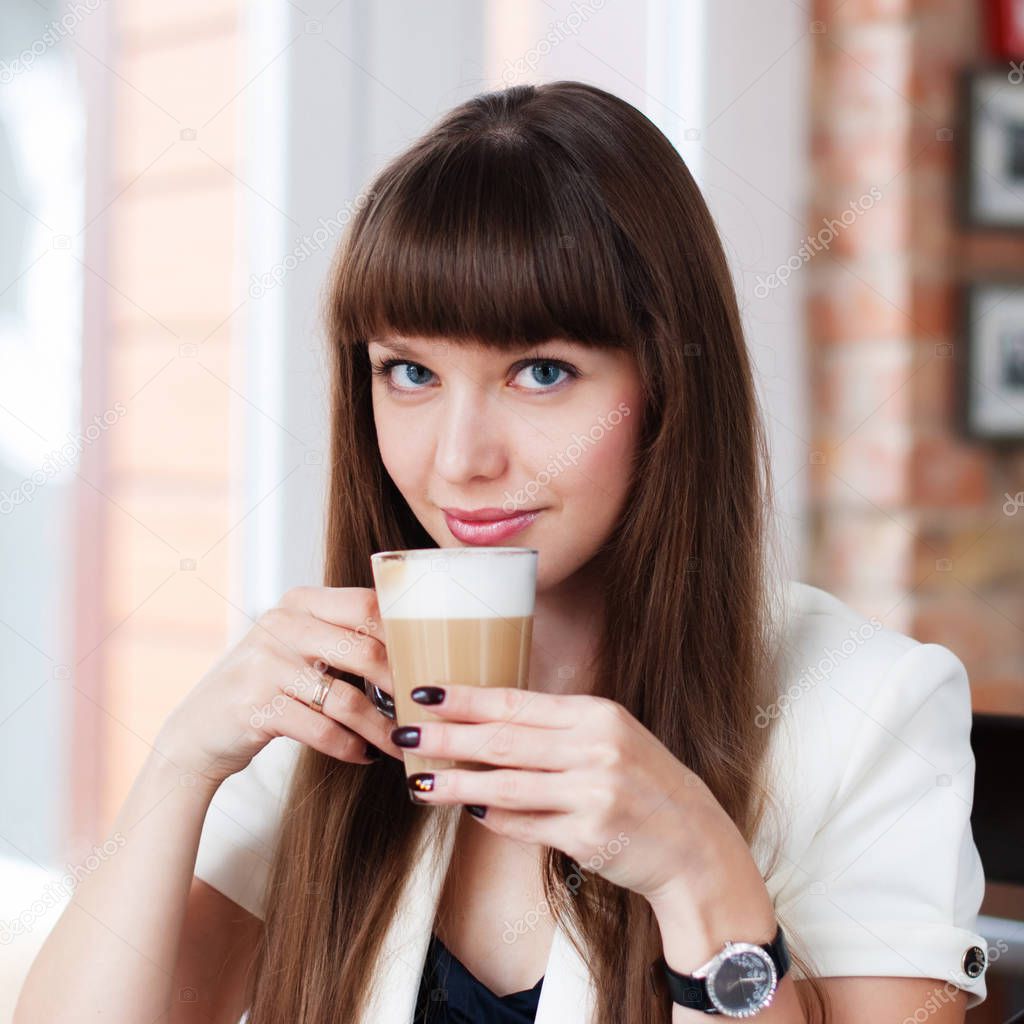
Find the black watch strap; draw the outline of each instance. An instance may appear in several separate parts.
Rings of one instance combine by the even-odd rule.
[[[662,955],[650,964],[650,977],[652,988],[656,994],[660,992],[657,983],[659,977],[664,979],[671,998],[674,1003],[712,1014],[720,1013],[709,997],[705,979],[682,974],[670,968]],[[779,983],[790,968],[790,958],[781,925],[777,925],[776,936],[769,942],[761,945],[771,958],[776,968]]]

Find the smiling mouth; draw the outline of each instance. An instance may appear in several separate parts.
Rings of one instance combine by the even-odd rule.
[[[538,508],[531,509],[522,508],[509,512],[497,507],[487,507],[474,510],[465,510],[453,507],[442,507],[443,512],[464,522],[492,522],[510,518],[542,510]]]

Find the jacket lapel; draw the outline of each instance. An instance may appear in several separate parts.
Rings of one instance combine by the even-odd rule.
[[[565,931],[559,923],[555,930],[544,980],[542,984],[535,1024],[591,1024],[594,1016],[595,993],[590,981],[587,966],[581,959]]]
[[[431,824],[435,831],[425,830],[405,892],[385,937],[380,961],[374,975],[370,997],[359,1024],[376,1024],[381,1021],[412,1024],[418,992],[434,921],[462,810],[460,806],[444,805],[431,810]],[[534,1024],[591,1024],[594,1006],[594,993],[586,967],[562,927],[556,925]],[[441,855],[434,864],[430,855],[430,843],[433,836],[439,836]]]

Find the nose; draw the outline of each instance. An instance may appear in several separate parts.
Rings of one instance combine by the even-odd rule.
[[[494,479],[505,473],[507,462],[507,429],[497,401],[475,389],[455,388],[439,414],[435,454],[435,467],[438,475],[453,484],[464,484],[477,478]]]

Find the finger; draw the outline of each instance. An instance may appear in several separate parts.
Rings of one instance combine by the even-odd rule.
[[[306,611],[325,621],[338,625],[350,626],[358,622],[380,639],[384,639],[376,593],[372,588],[352,587],[297,586],[288,590],[281,599],[280,606]]]
[[[563,812],[542,812],[530,813],[484,806],[486,811],[482,818],[473,817],[489,830],[513,842],[533,846],[547,846],[562,850],[567,848],[566,838],[567,830],[572,828],[572,823]]]
[[[362,676],[361,681],[364,686],[364,691],[373,701],[374,697],[372,690],[376,689],[389,707],[393,708],[393,683],[389,671],[384,675],[380,676],[375,683]],[[321,664],[317,666],[314,661],[315,666],[321,671],[338,679],[344,679],[344,671],[333,666]]]
[[[504,721],[473,724],[455,722],[421,721],[393,730],[392,736],[411,726],[419,727],[419,742],[412,748],[419,755],[432,758],[483,762],[488,764],[557,771],[584,765],[588,751],[580,745],[556,739],[551,730]]]
[[[409,780],[409,787],[419,801],[448,804],[472,804],[521,811],[547,811],[568,812],[578,808],[580,797],[571,791],[572,780],[563,773],[534,772],[516,769],[496,769],[487,771],[451,769],[437,772],[414,773]],[[432,783],[422,777],[433,775]]]
[[[357,675],[378,685],[392,686],[385,648],[374,638],[364,633],[323,621],[307,611],[280,606],[263,615],[256,625],[277,642],[312,665],[319,659],[339,670]]]
[[[375,590],[371,588],[346,587],[299,586],[288,590],[280,601],[283,607],[306,612],[326,622],[368,634],[383,645],[386,640]]]
[[[365,755],[367,739],[329,717],[313,710],[296,700],[286,696],[265,723],[272,734],[288,736],[334,758],[352,763],[370,764],[374,761]]]
[[[386,648],[383,653],[384,663],[373,683],[383,691],[393,700],[394,694],[394,684],[393,679],[387,659]]]
[[[583,711],[583,702],[595,700],[587,695],[552,694],[515,688],[438,683],[414,688],[413,693],[420,689],[443,691],[443,699],[438,703],[419,701],[433,713],[443,718],[469,722],[514,720],[521,724],[544,728],[568,728],[577,724]]]
[[[362,689],[346,681],[323,676],[312,667],[307,666],[305,671],[298,674],[286,688],[286,692],[313,712],[327,717],[361,735],[368,741],[396,758],[403,759],[404,751],[392,741],[393,724],[390,719],[382,716]],[[313,707],[312,702],[321,683],[330,687],[323,699],[320,711]]]

